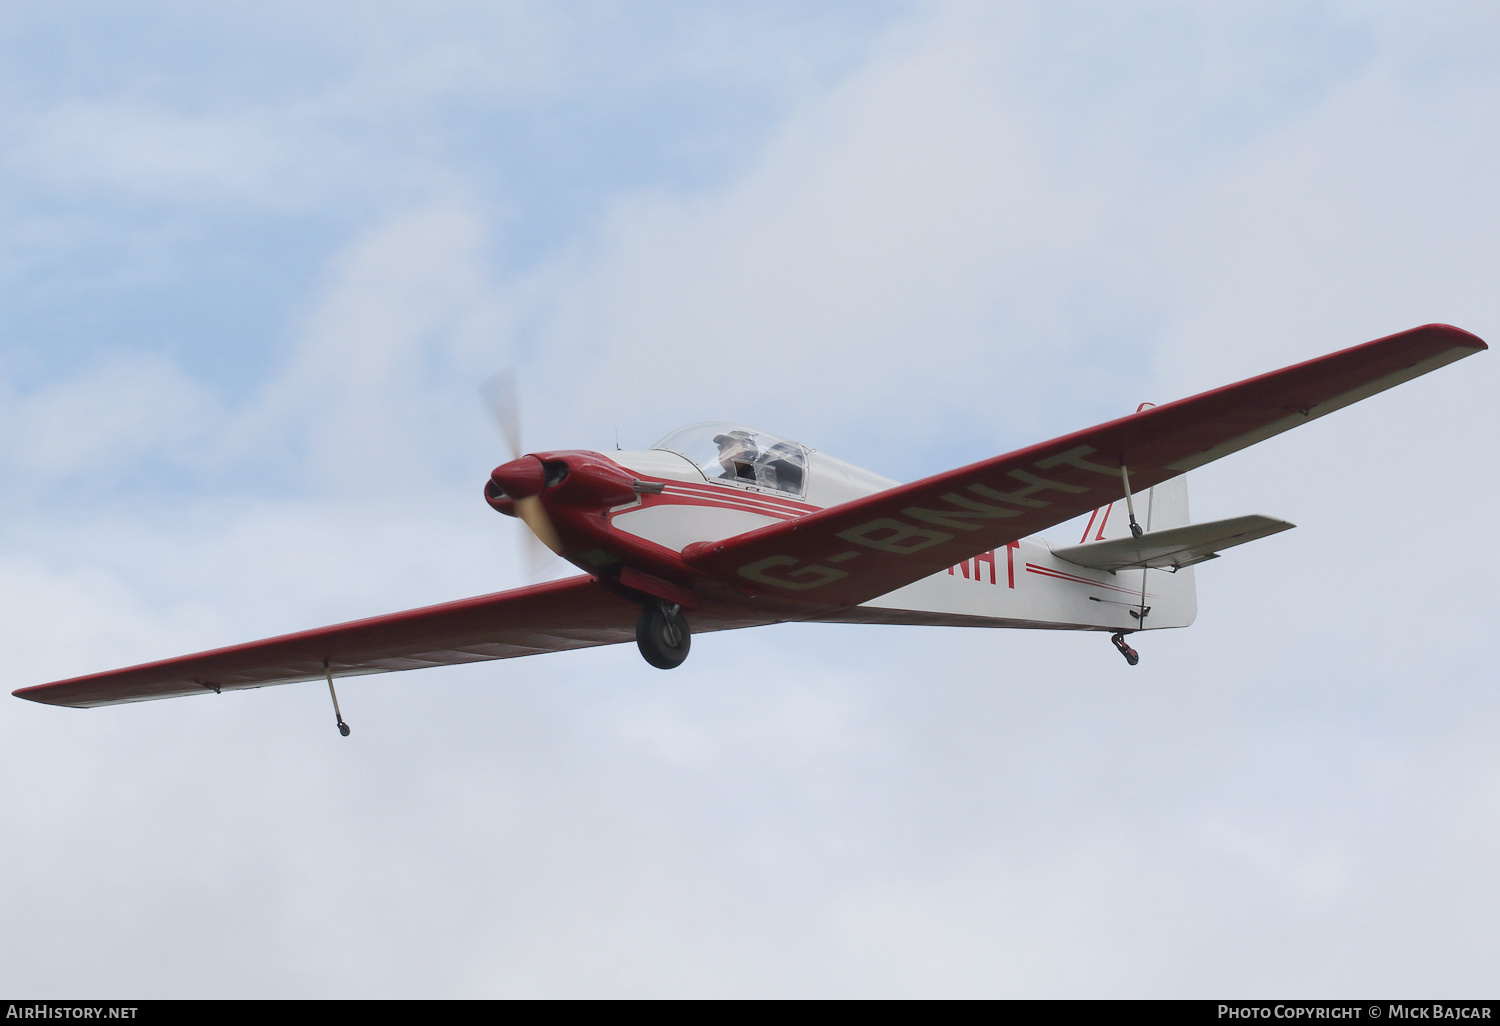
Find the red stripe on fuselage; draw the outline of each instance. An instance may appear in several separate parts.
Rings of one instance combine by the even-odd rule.
[[[715,500],[730,500],[760,504],[798,514],[816,512],[819,507],[778,496],[744,490],[725,485],[696,484],[672,481],[663,483],[667,486],[665,494],[682,494],[699,496]]]
[[[803,514],[785,509],[735,500],[731,497],[713,497],[697,495],[684,495],[665,492],[658,496],[644,496],[641,506],[632,509],[660,506],[693,506],[749,512],[768,517],[782,520],[793,519]],[[620,512],[630,512],[629,508]]]
[[[1036,574],[1114,591],[1133,596],[1139,593],[1135,590],[1117,587],[1117,586],[1060,571],[1038,566],[1029,562],[1025,565],[1027,571]]]
[[[655,506],[690,506],[746,512],[776,520],[794,519],[815,511],[819,508],[785,499],[720,486],[691,484],[673,481],[659,481],[664,486],[661,494],[643,493],[638,496],[638,502],[614,511],[611,517]]]

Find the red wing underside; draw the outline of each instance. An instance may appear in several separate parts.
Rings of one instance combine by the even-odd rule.
[[[21,689],[13,694],[36,702],[73,707],[87,707],[324,679],[325,658],[335,677],[509,658],[633,641],[640,607],[603,589],[591,576],[574,578],[332,626],[139,666]],[[693,619],[695,633],[768,621],[709,610]]]
[[[1120,419],[1015,452],[719,542],[690,546],[683,554],[695,568],[736,583],[744,591],[800,604],[809,620],[862,603],[957,564],[978,553],[993,550],[1125,497],[1120,466],[1128,465],[1131,490],[1144,489],[1488,347],[1480,339],[1449,325],[1428,325]]]

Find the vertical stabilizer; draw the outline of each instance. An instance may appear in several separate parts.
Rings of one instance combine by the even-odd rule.
[[[1142,522],[1144,529],[1148,532],[1186,526],[1190,523],[1187,483],[1187,478],[1185,474],[1161,483],[1149,489]]]
[[[1129,577],[1144,585],[1142,608],[1148,609],[1141,629],[1189,626],[1196,617],[1196,591],[1193,567],[1187,567],[1174,572],[1160,569],[1119,571],[1117,578]],[[1161,483],[1134,496],[1137,520],[1146,533],[1187,526],[1191,522],[1186,474]],[[1080,545],[1126,538],[1131,535],[1125,501],[1122,499],[1096,510],[1086,522]]]
[[[1180,475],[1134,496],[1137,519],[1146,532],[1186,526],[1190,521],[1186,475]],[[1125,499],[1121,499],[1096,510],[1087,520],[1081,537],[1077,538],[1077,545],[1131,536]]]

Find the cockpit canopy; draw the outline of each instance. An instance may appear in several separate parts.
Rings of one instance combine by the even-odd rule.
[[[751,489],[772,491],[801,496],[806,490],[807,450],[803,446],[772,435],[727,422],[703,422],[678,429],[654,444],[652,448],[676,453],[694,463],[709,481]]]

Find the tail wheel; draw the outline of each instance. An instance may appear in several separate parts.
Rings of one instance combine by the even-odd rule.
[[[653,666],[662,669],[675,668],[685,660],[690,650],[690,632],[687,622],[677,606],[650,605],[644,607],[638,620],[636,632],[638,647],[645,660]]]

